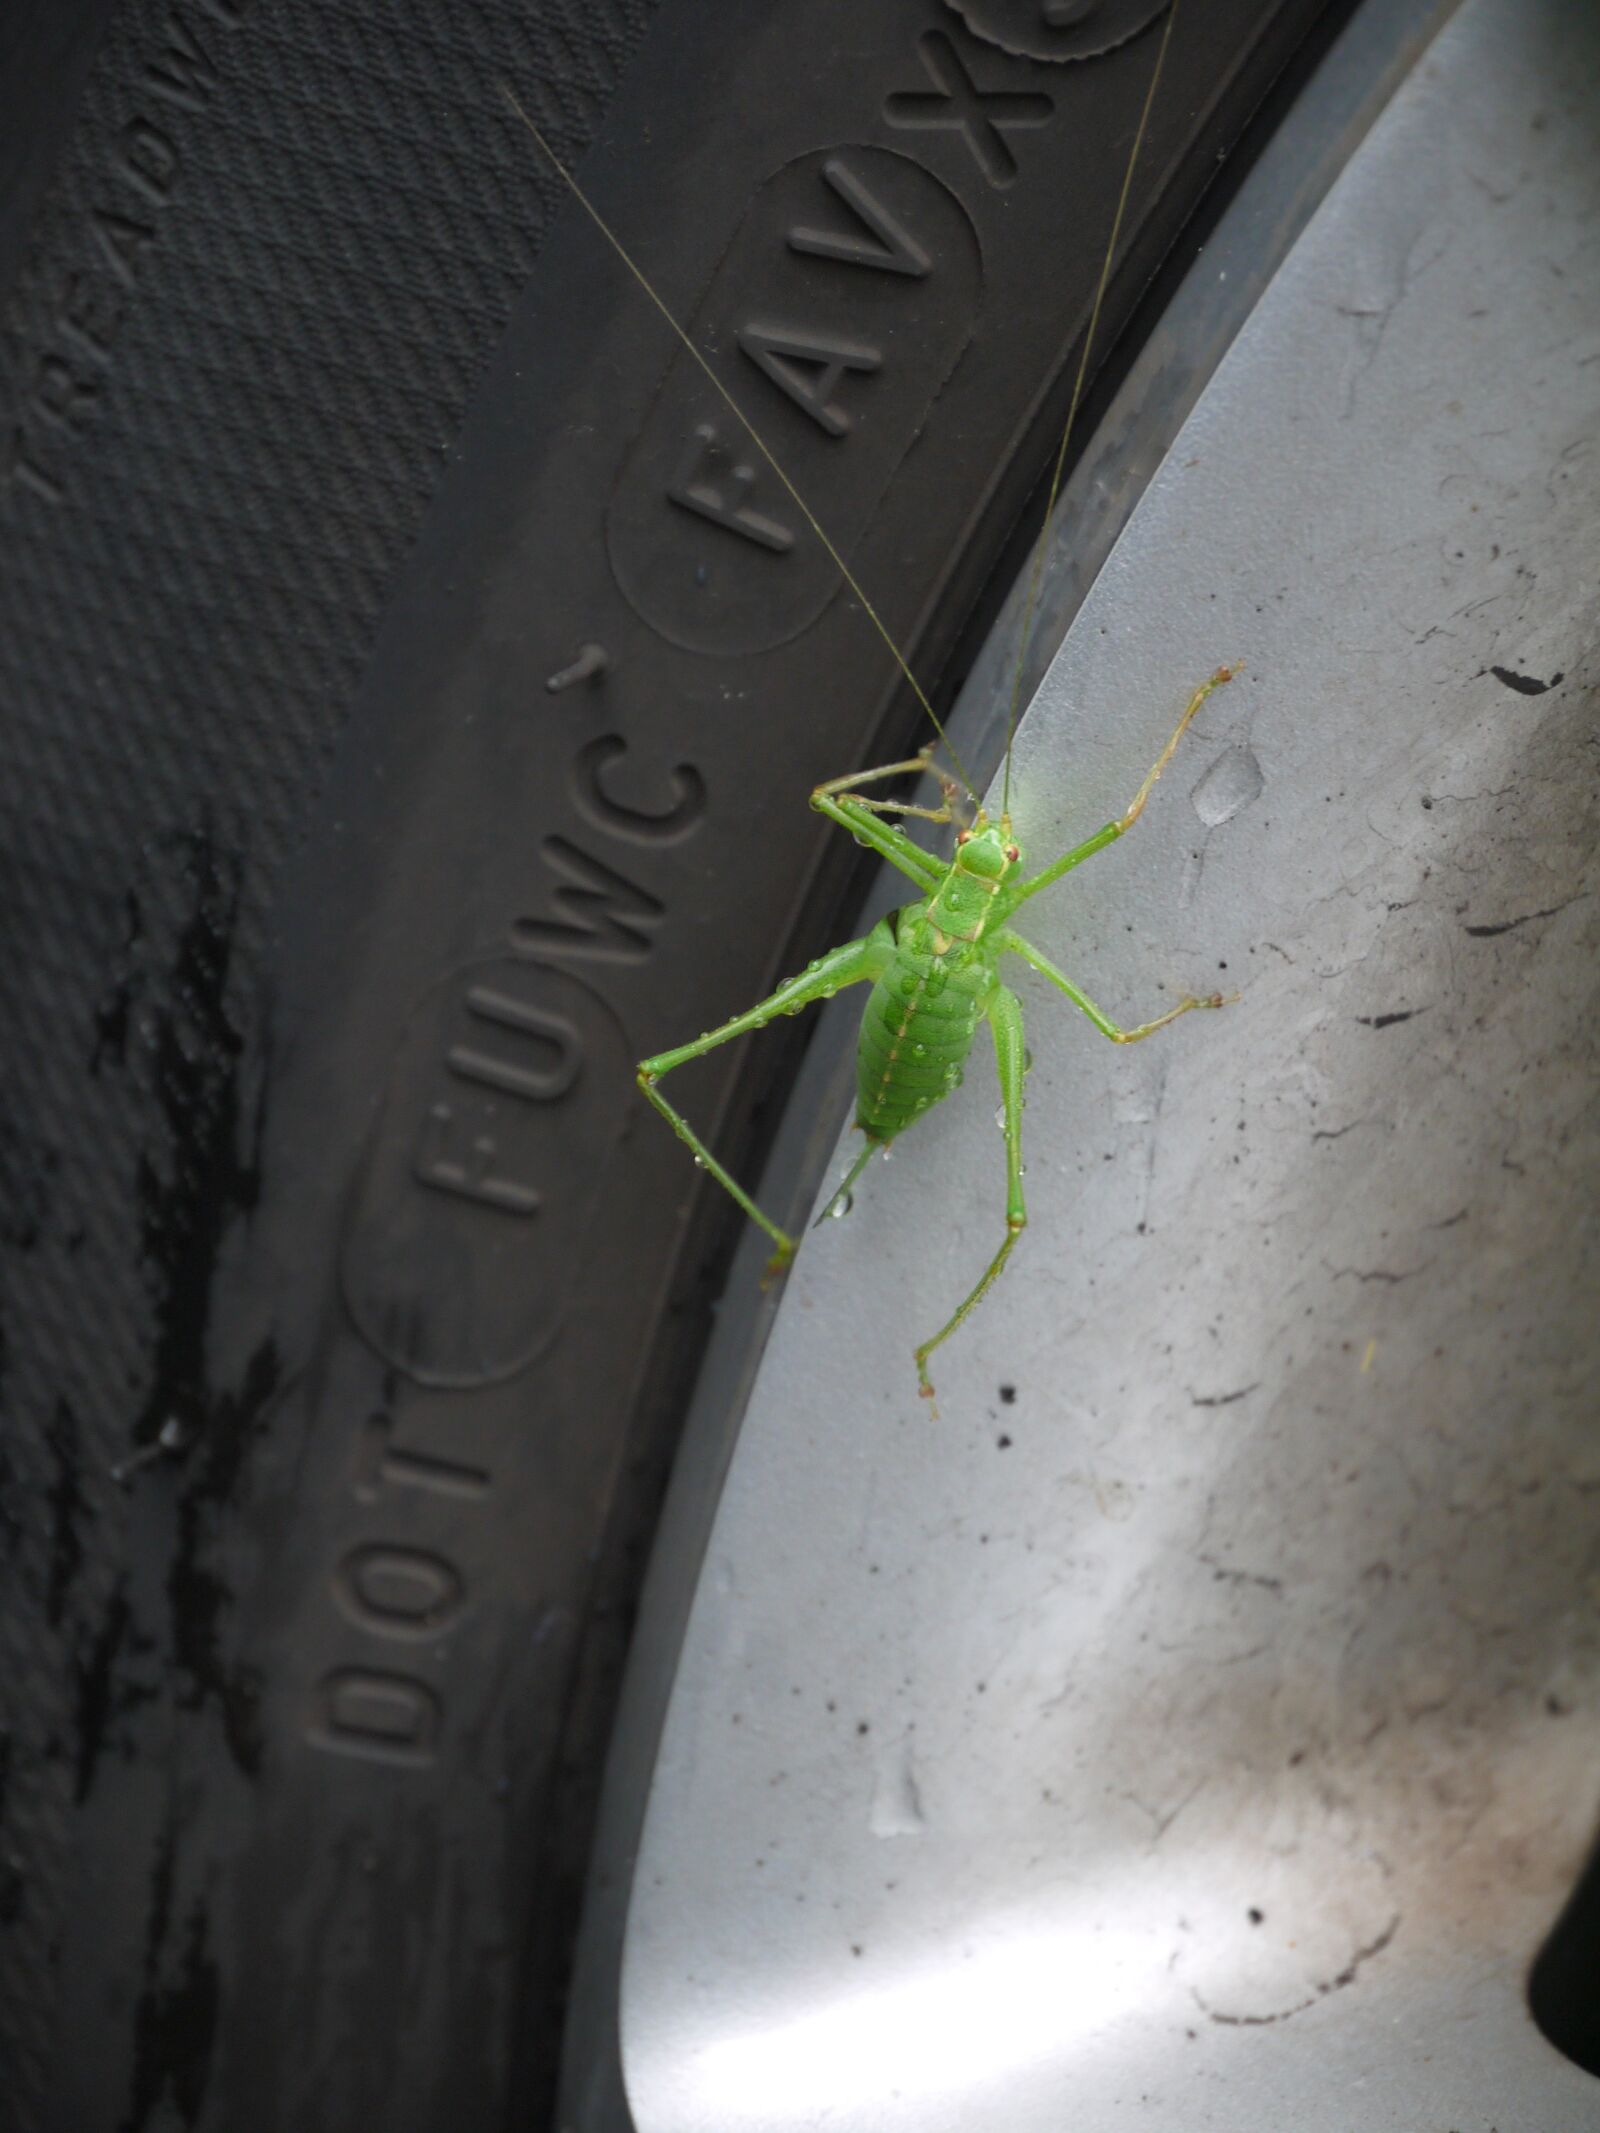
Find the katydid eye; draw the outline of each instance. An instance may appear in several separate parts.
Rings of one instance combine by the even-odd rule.
[[[962,846],[969,842],[971,838],[972,832],[967,829],[963,829],[958,832],[956,842],[958,846]]]
[[[1020,849],[1014,845],[1008,845],[1005,849],[1005,856],[1008,862],[1015,863],[1020,860]]]

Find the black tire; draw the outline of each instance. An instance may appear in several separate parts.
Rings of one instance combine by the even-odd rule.
[[[926,679],[948,678],[1055,435],[1156,44],[1156,0],[1103,0],[1056,58],[1020,58],[1014,0],[791,0],[477,0],[473,3],[40,0],[6,29],[0,557],[4,867],[0,1516],[11,1567],[0,1613],[0,2060],[13,2132],[541,2125],[550,2111],[563,1971],[631,1596],[732,1225],[676,1143],[636,1106],[630,1061],[750,1000],[829,937],[853,877],[802,801],[814,781],[907,745],[919,716],[882,647],[760,463],[745,491],[728,419],[505,106],[514,88],[749,406]],[[1323,11],[1320,0],[1209,0],[1180,19],[1138,172],[1099,347],[1117,339],[1225,155]],[[794,1046],[717,1054],[688,1095],[697,1119],[748,1170]],[[587,643],[602,670],[548,691]]]

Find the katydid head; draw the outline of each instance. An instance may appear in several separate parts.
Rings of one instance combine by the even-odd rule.
[[[953,862],[944,882],[931,903],[928,914],[935,930],[949,941],[978,942],[1006,907],[1008,900],[1000,894],[1008,877],[1021,864],[1021,852],[1011,835],[1009,819],[1005,814],[995,823],[980,809],[971,825],[958,832]]]
[[[1012,835],[1008,816],[992,823],[981,810],[972,826],[958,833],[954,862],[960,872],[997,887],[1021,864],[1022,854]]]

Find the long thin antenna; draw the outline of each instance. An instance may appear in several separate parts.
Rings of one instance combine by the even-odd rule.
[[[980,801],[940,720],[891,633],[828,534],[736,398],[725,385],[545,137],[507,84],[501,84],[506,100],[590,218],[719,395],[778,478],[884,642],[944,746],[962,784],[975,806]]]
[[[1103,302],[1114,265],[1119,237],[1134,177],[1178,13],[1179,0],[1172,0],[1127,164],[1076,373],[1069,407],[1054,465],[1048,501],[1034,550],[1018,643],[1008,715],[1004,763],[1002,815],[1008,817],[1013,739],[1018,719],[1028,643],[1041,584],[1051,522],[1057,503],[1071,437],[1082,396]]]

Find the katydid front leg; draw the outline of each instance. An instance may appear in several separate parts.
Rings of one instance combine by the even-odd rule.
[[[837,798],[820,789],[811,796],[811,807],[850,832],[857,841],[872,849],[914,883],[924,896],[936,891],[948,870],[920,847],[901,828],[865,811],[867,803],[852,796]]]
[[[809,799],[813,809],[851,832],[857,840],[873,849],[926,893],[933,893],[943,879],[947,869],[915,843],[903,829],[881,818],[887,810],[914,814],[940,824],[954,820],[952,806],[956,788],[944,779],[944,802],[938,810],[881,802],[866,798],[854,789],[862,783],[929,769],[929,750],[918,757],[852,777],[829,781],[814,788]]]
[[[830,950],[802,974],[785,982],[756,1006],[693,1041],[638,1063],[638,1086],[697,1160],[761,1229],[774,1241],[775,1251],[768,1270],[773,1276],[784,1271],[793,1256],[797,1242],[773,1222],[722,1166],[681,1115],[662,1097],[657,1084],[670,1072],[736,1038],[760,1029],[780,1014],[792,1015],[850,985],[877,980],[893,959],[894,939],[887,920],[880,922],[869,935]]]
[[[1194,717],[1212,693],[1232,680],[1242,669],[1242,663],[1221,666],[1207,680],[1194,690],[1169,740],[1124,813],[1045,868],[1012,894],[1008,907],[1013,913],[1021,904],[1121,838],[1139,818],[1158,779],[1171,760]]]

